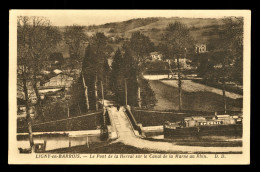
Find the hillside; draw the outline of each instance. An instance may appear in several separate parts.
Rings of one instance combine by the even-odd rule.
[[[97,32],[104,32],[106,36],[111,37],[119,36],[125,38],[130,38],[132,33],[136,31],[139,31],[147,36],[149,36],[152,41],[157,45],[160,41],[161,37],[169,23],[173,23],[177,21],[181,22],[185,24],[190,28],[191,34],[195,41],[202,43],[207,43],[209,39],[214,39],[218,34],[218,29],[223,23],[221,19],[209,18],[180,18],[176,17],[168,18],[159,17],[157,18],[141,18],[133,19],[121,22],[108,23],[101,25],[96,25],[86,26],[85,33],[90,36]],[[64,57],[68,57],[68,48],[65,43],[62,42],[58,48],[58,51],[63,52]],[[115,49],[120,46],[122,42],[120,43],[112,43],[111,46]],[[58,27],[63,33],[65,27]]]
[[[150,37],[152,41],[156,44],[160,41],[161,37],[169,23],[172,23],[178,21],[183,23],[187,25],[191,30],[191,34],[196,41],[201,42],[206,42],[210,39],[215,37],[217,34],[216,30],[222,23],[222,19],[206,18],[207,19],[201,18],[182,18],[175,17],[171,18],[155,18],[133,19],[126,21],[122,22],[108,23],[103,25],[95,26],[89,26],[85,29],[88,34],[100,31],[106,33],[106,35],[111,36],[118,35],[126,38],[130,38],[132,33],[136,31],[139,31],[146,35]]]

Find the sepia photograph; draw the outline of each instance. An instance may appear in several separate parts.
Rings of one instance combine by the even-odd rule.
[[[10,10],[9,31],[9,144],[8,152],[9,164],[250,164],[250,48],[251,10]]]

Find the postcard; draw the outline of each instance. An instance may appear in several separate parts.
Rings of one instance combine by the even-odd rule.
[[[9,33],[9,116],[8,164],[159,164],[250,164],[250,86],[251,46],[251,10],[246,10],[10,10]]]

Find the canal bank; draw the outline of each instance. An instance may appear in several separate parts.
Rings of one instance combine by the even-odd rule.
[[[223,111],[223,97],[220,90],[215,88],[207,87],[200,84],[198,88],[198,84],[191,81],[183,81],[182,102],[182,110],[207,111],[212,112],[219,111]],[[150,85],[155,94],[157,101],[153,109],[161,111],[170,110],[179,110],[178,94],[179,96],[178,90],[178,86],[176,86],[176,81],[172,80],[167,81],[155,80],[149,80]],[[243,101],[240,95],[229,93],[227,99],[227,111],[241,111],[242,109]]]

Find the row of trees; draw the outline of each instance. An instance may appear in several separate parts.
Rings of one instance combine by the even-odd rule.
[[[97,33],[91,37],[89,43],[89,44],[85,51],[85,55],[82,64],[82,78],[80,78],[84,83],[84,88],[86,89],[85,94],[86,97],[85,102],[88,108],[91,109],[98,109],[98,103],[97,105],[98,97],[102,97],[102,95],[107,93],[108,88],[109,78],[110,68],[108,64],[108,58],[112,52],[112,48],[108,45],[108,38],[103,34],[105,33]],[[103,92],[101,91],[104,90]]]
[[[117,97],[117,101],[123,104],[128,104],[134,106],[150,106],[151,104],[155,104],[156,101],[154,93],[150,87],[149,83],[143,78],[143,72],[145,68],[146,61],[148,60],[150,52],[154,51],[154,45],[147,36],[144,35],[139,32],[134,32],[131,37],[129,41],[126,41],[122,46],[120,51],[119,47],[115,53],[112,65],[111,77],[111,81],[110,86]]]
[[[97,109],[98,107],[97,103],[98,97],[102,97],[102,85],[104,89],[104,94],[106,94],[108,90],[112,91],[115,95],[117,102],[122,105],[126,103],[126,101],[130,105],[137,105],[141,106],[141,100],[144,100],[142,105],[148,105],[154,103],[155,101],[154,95],[148,83],[142,78],[142,74],[144,67],[145,62],[148,58],[150,52],[153,51],[153,44],[149,38],[139,32],[137,32],[132,35],[131,40],[124,43],[120,51],[120,47],[115,51],[111,71],[108,62],[108,58],[112,52],[112,48],[108,44],[108,40],[106,36],[102,33],[97,33],[89,40],[91,40],[85,52],[85,56],[82,65],[82,71],[85,84],[86,94],[84,94],[88,97],[84,101],[89,109]],[[128,93],[128,100],[126,100],[126,88]]]

